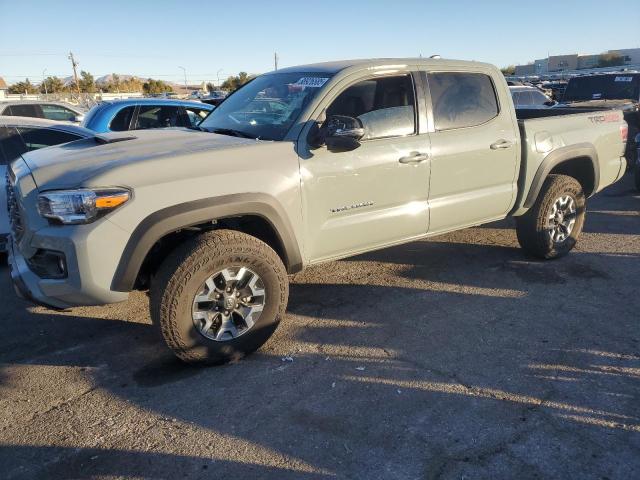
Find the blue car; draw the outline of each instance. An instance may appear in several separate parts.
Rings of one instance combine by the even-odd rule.
[[[152,98],[139,98],[103,102],[93,107],[85,116],[81,126],[99,133],[145,129],[173,127],[194,127],[216,107],[199,102]]]

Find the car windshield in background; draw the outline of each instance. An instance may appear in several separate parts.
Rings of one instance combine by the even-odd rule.
[[[621,73],[613,75],[599,75],[587,77],[575,78],[570,80],[563,97],[563,102],[607,99],[610,100],[617,100],[632,99],[638,101],[640,94],[640,75],[634,75]]]
[[[301,113],[329,79],[331,75],[299,72],[297,73],[277,73],[260,76],[250,82],[230,96],[213,111],[199,126],[208,131],[244,137],[278,141],[283,140],[289,130],[297,120]]]

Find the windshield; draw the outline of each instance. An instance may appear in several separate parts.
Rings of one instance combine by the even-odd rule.
[[[569,81],[567,88],[563,97],[563,101],[597,100],[602,99],[632,99],[637,101],[640,96],[640,75],[621,74],[611,75],[601,75],[586,77],[574,78]]]
[[[304,109],[317,94],[330,77],[327,73],[299,73],[276,73],[259,76],[228,97],[198,126],[213,132],[266,140],[283,140]]]

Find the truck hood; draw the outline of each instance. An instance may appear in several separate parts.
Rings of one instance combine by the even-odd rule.
[[[23,159],[31,171],[35,182],[39,190],[58,188],[71,188],[82,185],[86,180],[112,169],[130,164],[176,157],[190,153],[222,150],[257,144],[257,140],[249,139],[179,128],[171,128],[100,134],[95,137],[58,146],[45,148],[24,154]]]

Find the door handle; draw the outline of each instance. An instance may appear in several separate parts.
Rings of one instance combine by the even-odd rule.
[[[424,153],[416,152],[411,152],[408,156],[402,157],[401,157],[398,161],[403,164],[418,163],[425,161],[429,159],[429,155]]]
[[[501,149],[505,149],[509,148],[513,146],[513,142],[507,141],[509,140],[500,139],[489,146],[493,150]]]

